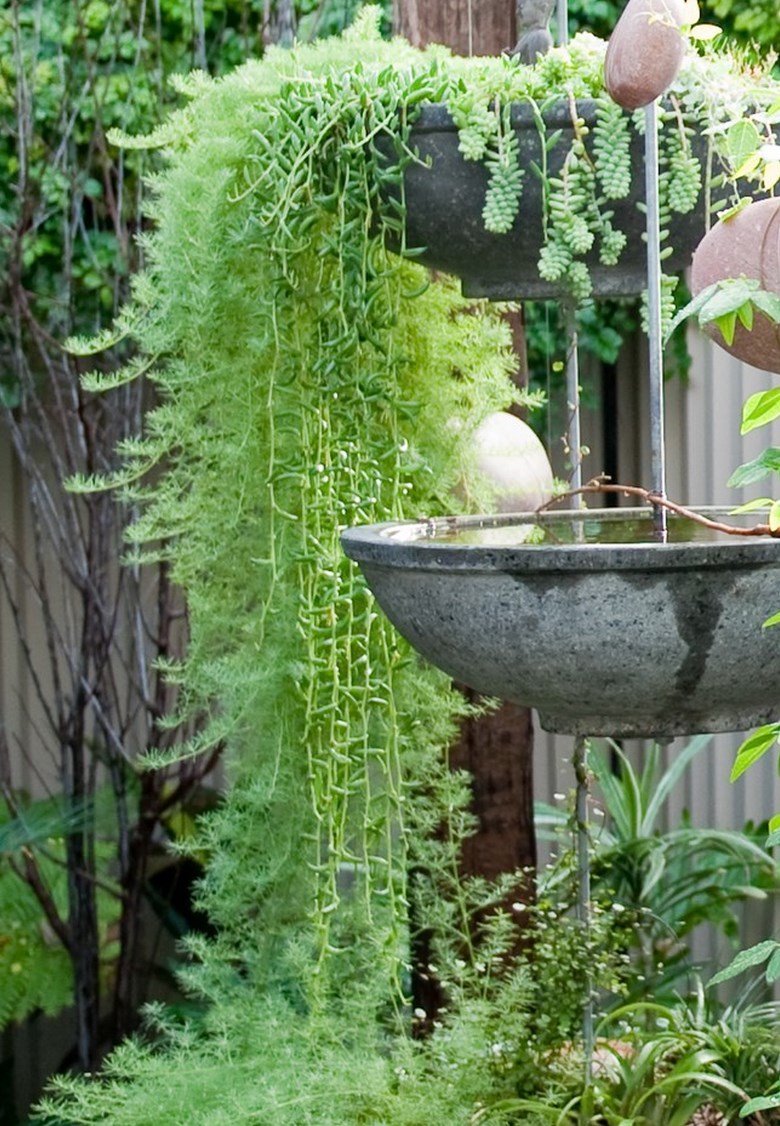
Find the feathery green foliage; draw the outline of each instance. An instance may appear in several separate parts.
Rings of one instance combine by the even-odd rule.
[[[206,820],[197,846],[213,857],[200,897],[220,933],[211,949],[196,944],[198,987],[222,1007],[233,994],[276,987],[301,1011],[327,1011],[329,997],[361,990],[367,1012],[400,1003],[405,962],[408,870],[434,866],[440,881],[452,884],[467,795],[463,779],[448,772],[441,750],[452,738],[454,717],[466,708],[441,674],[422,667],[395,635],[339,546],[339,529],[351,523],[447,510],[470,456],[463,450],[479,421],[514,398],[509,330],[492,309],[475,310],[447,280],[428,286],[426,272],[384,250],[386,233],[402,238],[402,216],[379,200],[378,184],[400,178],[369,145],[375,135],[397,137],[400,105],[437,97],[442,85],[440,64],[372,34],[369,14],[342,40],[285,53],[279,50],[219,81],[193,80],[175,127],[166,167],[153,182],[154,233],[144,241],[148,266],[125,318],[144,357],[161,357],[149,372],[161,396],[139,441],[124,443],[120,479],[142,515],[129,531],[134,550],[170,559],[175,580],[187,591],[192,637],[182,679],[184,713],[211,709],[211,722],[190,753],[225,740],[233,767],[233,791],[223,807]],[[449,807],[452,833],[423,856],[426,818],[435,826]],[[412,855],[412,837],[423,841],[419,855]],[[134,360],[130,378],[147,365]]]
[[[68,1004],[72,987],[72,973],[67,953],[42,919],[40,907],[31,889],[3,859],[0,863],[0,991],[0,1027],[20,1020],[39,1009],[48,1013],[57,1012]],[[62,905],[65,889],[64,875],[49,865],[46,876],[56,878],[58,899]]]

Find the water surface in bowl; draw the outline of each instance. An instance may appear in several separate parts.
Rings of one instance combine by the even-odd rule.
[[[438,543],[461,546],[512,547],[525,545],[588,544],[649,544],[658,542],[652,513],[626,516],[616,509],[573,515],[569,513],[551,513],[535,518],[528,515],[472,518],[459,525],[452,521],[430,522],[410,537],[419,540],[433,539]],[[695,520],[669,514],[665,543],[709,543],[744,542],[745,538],[714,529]],[[752,528],[766,520],[765,512],[732,515],[725,509],[704,510],[708,518],[739,528]]]

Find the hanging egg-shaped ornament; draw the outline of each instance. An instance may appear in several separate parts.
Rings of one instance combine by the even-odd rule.
[[[743,277],[758,281],[761,289],[780,296],[780,197],[751,203],[732,216],[717,223],[707,233],[694,254],[691,271],[691,288],[694,296],[709,286],[721,281]],[[705,330],[717,344],[742,361],[762,370],[780,373],[780,326],[756,309],[750,331],[741,323],[736,324],[733,341],[728,345],[715,321],[705,325]]]
[[[553,495],[553,474],[547,454],[540,440],[530,426],[511,414],[500,411],[491,414],[480,424],[474,435],[474,443],[477,468],[490,483],[494,494],[493,511],[501,513],[533,511],[551,500]]]
[[[629,0],[609,40],[604,67],[605,86],[612,99],[626,110],[634,110],[649,105],[664,93],[674,81],[684,57],[686,42],[682,29],[686,21],[684,0]]]

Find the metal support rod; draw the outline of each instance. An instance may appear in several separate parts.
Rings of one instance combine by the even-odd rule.
[[[588,743],[585,737],[575,737],[573,763],[576,785],[575,809],[577,866],[578,876],[578,894],[577,909],[585,943],[589,941],[591,921],[589,813],[590,779],[588,767]],[[586,998],[583,1008],[583,1041],[585,1086],[589,1086],[592,1080],[594,1043],[592,982],[589,975],[586,981]]]
[[[568,24],[568,4],[567,0],[557,0],[557,9],[556,13],[557,25],[557,36],[558,44],[563,46],[567,45],[569,41]]]
[[[566,319],[565,323],[567,347],[566,360],[566,392],[568,419],[567,438],[571,463],[570,488],[576,490],[582,487],[581,442],[581,423],[578,348],[578,339],[575,308],[570,303],[566,308]],[[572,498],[574,507],[581,507],[583,497],[579,494]]]
[[[666,496],[664,420],[664,387],[661,306],[662,295],[661,282],[658,146],[658,117],[656,101],[645,108],[645,167],[646,201],[649,372],[650,424],[652,491],[661,497]],[[666,509],[656,506],[654,520],[655,538],[662,542],[666,540]]]

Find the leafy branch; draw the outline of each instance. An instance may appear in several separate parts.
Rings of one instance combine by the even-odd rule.
[[[780,295],[763,289],[759,280],[743,276],[718,281],[704,288],[677,313],[670,325],[666,338],[687,318],[696,317],[701,328],[713,324],[718,328],[726,344],[730,346],[733,343],[738,323],[747,331],[752,331],[756,312],[776,324],[780,324]],[[743,433],[747,432],[743,423]],[[762,425],[761,421],[753,425]]]

